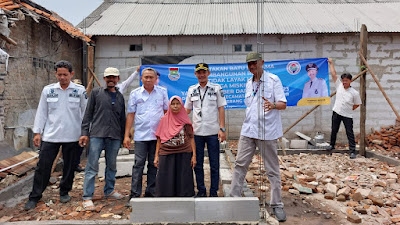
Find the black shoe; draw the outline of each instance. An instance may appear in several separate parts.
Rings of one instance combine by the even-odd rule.
[[[356,158],[356,154],[355,153],[351,153],[350,155],[350,159],[355,159]]]
[[[279,207],[275,207],[274,209],[273,207],[273,213],[278,221],[281,222],[285,222],[287,220],[285,210],[284,212],[283,208]]]
[[[30,200],[25,204],[24,209],[25,210],[30,210],[35,208],[37,204],[37,201],[31,200]]]
[[[74,171],[78,172],[82,172],[86,169],[78,165],[74,170]]]
[[[147,191],[144,195],[144,197],[154,197],[154,195],[150,193],[147,193]]]
[[[326,150],[331,151],[335,150],[334,146],[330,145]]]
[[[204,192],[198,192],[195,197],[207,197],[206,193]]]
[[[70,201],[71,199],[71,198],[68,194],[66,195],[60,196],[60,202],[62,203],[66,203]]]
[[[209,197],[218,197],[218,194],[216,193],[210,193]]]

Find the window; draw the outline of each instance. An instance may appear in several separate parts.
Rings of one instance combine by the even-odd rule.
[[[236,52],[241,52],[242,50],[242,45],[240,44],[237,44],[233,45],[233,51]]]
[[[135,45],[130,45],[129,51],[142,51],[143,49],[143,48],[142,44],[133,44]]]
[[[245,50],[246,52],[250,52],[253,51],[252,48],[252,44],[246,44],[245,46]]]

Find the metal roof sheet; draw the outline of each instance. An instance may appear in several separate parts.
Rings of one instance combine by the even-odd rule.
[[[249,0],[235,0],[234,2],[242,1],[247,3],[202,4],[206,1],[216,2],[225,0],[192,0],[185,4],[166,4],[171,0],[147,0],[152,4],[143,4],[144,0],[136,0],[136,3],[113,3],[102,12],[98,14],[97,19],[85,29],[85,33],[91,35],[138,36],[188,35],[257,34],[257,4]],[[362,3],[309,4],[304,2],[314,2],[318,0],[304,0],[300,3],[284,3],[280,0],[280,3],[266,2],[262,4],[264,17],[262,30],[264,34],[292,34],[315,33],[335,33],[358,32],[362,23],[366,24],[369,32],[400,32],[400,2]]]

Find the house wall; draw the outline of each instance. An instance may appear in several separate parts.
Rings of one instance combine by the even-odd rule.
[[[29,146],[28,129],[33,127],[34,118],[41,92],[43,87],[51,83],[57,82],[54,71],[54,63],[62,59],[72,62],[76,78],[82,78],[82,41],[72,37],[42,19],[39,24],[27,16],[25,20],[16,22],[16,26],[11,29],[10,37],[19,44],[16,46],[5,44],[3,48],[10,56],[8,64],[8,71],[6,75],[0,78],[0,83],[5,86],[1,91],[0,96],[1,100],[0,107],[0,119],[4,129],[4,133],[5,141],[16,149],[24,148]],[[37,61],[37,65],[33,64]]]
[[[140,58],[144,56],[194,55],[182,61],[181,64],[194,64],[199,62],[216,63],[233,63],[244,62],[247,52],[233,52],[232,44],[249,44],[253,44],[253,50],[257,49],[255,35],[228,36],[183,36],[161,37],[124,37],[102,36],[96,37],[96,49],[95,56],[96,74],[101,74],[107,66],[118,67],[122,73],[122,80],[126,79],[130,73],[134,71],[133,66],[140,64]],[[329,57],[334,59],[336,69],[339,75],[345,72],[355,75],[359,73],[359,65],[360,61],[357,54],[359,50],[359,34],[315,34],[293,35],[265,35],[263,41],[264,58],[266,61]],[[400,111],[400,91],[399,87],[400,83],[400,33],[369,33],[368,46],[368,61],[374,73],[378,78],[396,108]],[[370,75],[367,75],[367,115],[366,128],[368,133],[372,128],[378,129],[382,126],[393,125],[395,121],[395,116]],[[330,105],[321,106],[298,124],[285,136],[289,138],[295,137],[294,131],[300,131],[313,137],[317,131],[324,132],[325,140],[329,140],[331,124],[332,109],[335,97]],[[233,109],[226,112],[229,138],[237,138],[240,134],[241,125],[244,118],[244,109]],[[288,107],[282,114],[282,121],[284,129],[288,127],[313,106],[302,106],[300,107]],[[354,119],[354,129],[356,136],[359,132],[359,109],[356,109]],[[133,44],[143,44],[143,51],[129,51],[129,46]],[[338,139],[347,143],[345,133],[342,125]],[[330,79],[330,90],[334,92],[335,88],[332,79]],[[355,81],[352,86],[359,90],[359,81]],[[137,87],[139,83],[137,81],[130,89]]]

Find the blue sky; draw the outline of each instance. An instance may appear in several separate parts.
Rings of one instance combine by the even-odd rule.
[[[65,19],[72,23],[75,26],[80,22],[101,4],[104,0],[31,0],[34,2],[48,9],[55,12]]]

